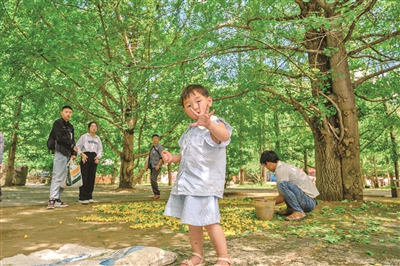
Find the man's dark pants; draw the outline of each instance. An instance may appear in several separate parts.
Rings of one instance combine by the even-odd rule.
[[[158,188],[158,181],[157,183],[158,176],[161,170],[162,169],[156,170],[155,168],[151,168],[151,184],[154,195],[160,195],[160,192]]]

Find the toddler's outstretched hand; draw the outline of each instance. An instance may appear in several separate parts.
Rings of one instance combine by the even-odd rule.
[[[193,113],[197,117],[197,121],[193,123],[190,124],[190,127],[197,126],[202,126],[207,127],[210,125],[211,121],[210,119],[211,117],[215,112],[215,110],[212,110],[212,111],[208,113],[204,111],[200,110],[197,112],[193,109],[191,109]]]
[[[163,161],[167,164],[173,162],[173,157],[171,153],[164,150],[164,152],[163,150],[161,154]]]

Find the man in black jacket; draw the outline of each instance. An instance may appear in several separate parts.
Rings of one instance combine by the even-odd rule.
[[[50,190],[50,199],[47,208],[49,209],[53,209],[56,207],[66,207],[69,205],[65,202],[62,202],[61,199],[62,193],[64,189],[61,186],[67,171],[67,164],[70,158],[75,160],[76,156],[77,148],[75,145],[74,132],[74,127],[68,122],[72,116],[72,108],[69,106],[63,106],[61,112],[61,118],[55,121],[52,129],[55,133],[56,143],[55,147],[53,169]]]

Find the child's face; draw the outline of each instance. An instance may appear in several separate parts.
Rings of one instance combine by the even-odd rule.
[[[197,120],[197,118],[195,114],[194,115],[191,109],[195,110],[196,112],[207,113],[209,112],[209,109],[212,105],[212,98],[210,97],[206,97],[196,91],[193,92],[195,93],[190,94],[190,96],[184,100],[183,104],[185,113],[191,118],[195,120]]]

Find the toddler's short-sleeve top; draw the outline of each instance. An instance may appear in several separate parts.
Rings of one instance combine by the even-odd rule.
[[[214,196],[222,198],[224,189],[226,166],[226,146],[230,143],[230,139],[224,142],[216,143],[212,140],[209,130],[204,127],[198,126],[188,128],[179,141],[181,159],[177,177],[170,194],[182,195],[203,196]],[[230,135],[232,134],[232,128],[224,119],[213,116],[211,119],[215,124],[224,123]]]

